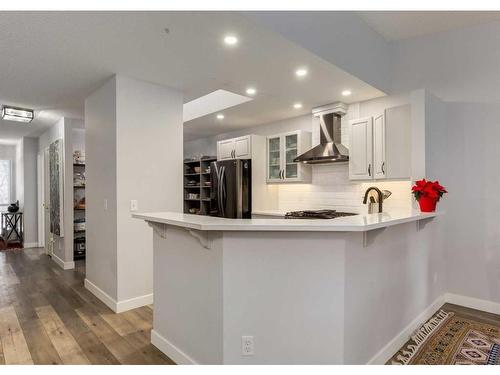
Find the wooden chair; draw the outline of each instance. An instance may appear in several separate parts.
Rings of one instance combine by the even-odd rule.
[[[6,250],[7,248],[7,243],[1,235],[0,236],[0,251],[2,250]]]

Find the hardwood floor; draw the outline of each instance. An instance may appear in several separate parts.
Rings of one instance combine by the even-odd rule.
[[[117,314],[113,312],[83,286],[85,266],[83,261],[78,261],[75,270],[62,270],[48,257],[43,253],[43,249],[0,251],[0,364],[175,364],[150,343],[150,333],[152,326],[152,308],[148,306]]]

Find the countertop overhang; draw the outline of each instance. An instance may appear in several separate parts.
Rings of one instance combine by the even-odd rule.
[[[233,219],[169,212],[133,213],[132,217],[150,222],[203,231],[278,231],[331,232],[363,232],[416,221],[431,219],[443,213],[439,212],[424,213],[412,210],[410,211],[400,211],[370,214],[363,214],[326,220],[320,219],[238,219]]]

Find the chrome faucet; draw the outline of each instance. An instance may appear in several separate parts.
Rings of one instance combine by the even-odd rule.
[[[383,212],[383,200],[387,198],[392,194],[390,191],[386,190],[381,191],[381,190],[376,187],[371,186],[367,189],[364,196],[363,203],[364,204],[368,204],[368,212],[369,214],[373,213],[373,204],[377,202],[378,202],[378,212],[381,213]],[[369,195],[371,191],[375,191],[377,195],[377,199],[375,201],[372,196],[371,198],[370,196],[370,202],[368,203],[368,199]]]

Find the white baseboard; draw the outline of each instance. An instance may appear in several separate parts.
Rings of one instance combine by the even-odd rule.
[[[27,249],[28,248],[35,248],[39,247],[39,246],[38,242],[33,242],[29,243],[25,243],[23,244],[23,248]]]
[[[178,365],[193,365],[197,364],[194,360],[158,333],[153,329],[151,332],[151,343],[171,359]]]
[[[441,295],[425,309],[408,325],[386,345],[366,364],[378,365],[385,364],[407,341],[410,338],[411,334],[433,315],[445,302],[445,295]]]
[[[136,297],[129,299],[117,302],[116,312],[118,313],[133,309],[144,306],[148,305],[153,304],[153,294],[148,294],[142,296]]]
[[[445,301],[448,303],[454,304],[470,308],[479,310],[490,313],[499,314],[500,316],[500,303],[464,296],[451,293],[445,293]]]
[[[52,255],[51,257],[54,262],[63,269],[66,270],[70,269],[74,269],[75,266],[74,261],[66,262],[59,258],[57,255],[53,254]]]
[[[153,294],[144,295],[121,301],[117,301],[112,297],[110,296],[96,285],[87,279],[85,279],[84,282],[85,288],[87,289],[98,298],[112,310],[116,313],[120,313],[126,311],[140,307],[152,304],[153,302]]]
[[[93,294],[107,306],[116,313],[117,304],[116,300],[110,296],[105,292],[93,283],[86,278],[85,277],[84,284],[85,288],[91,292]]]

